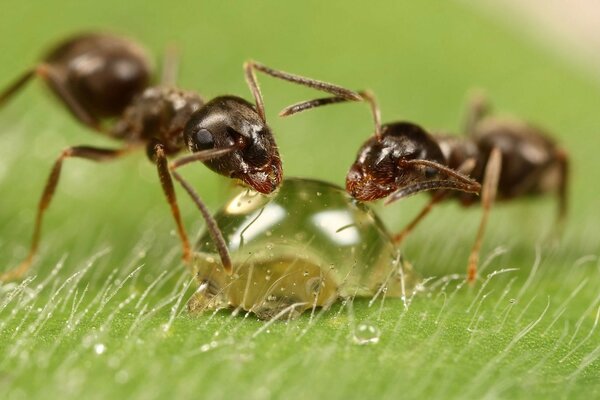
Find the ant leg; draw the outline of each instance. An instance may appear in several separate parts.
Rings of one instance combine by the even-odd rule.
[[[489,114],[491,110],[491,106],[483,91],[477,90],[470,94],[469,97],[463,125],[464,133],[469,136],[473,136],[475,134],[477,125],[485,116]]]
[[[200,151],[176,160],[169,165],[168,170],[161,172],[161,183],[164,176],[171,188],[173,202],[175,199],[175,193],[173,189],[173,184],[171,180],[170,173],[178,181],[192,199],[200,211],[206,223],[206,228],[211,237],[220,256],[223,267],[228,274],[232,273],[233,269],[226,242],[217,223],[208,209],[198,194],[192,187],[175,169],[195,161],[204,161],[219,157],[236,149],[236,146],[226,148]],[[172,203],[170,199],[168,203],[172,204],[173,214],[184,235],[183,227],[179,219],[179,208],[176,215],[173,205],[177,208],[177,202]],[[184,252],[190,253],[189,243],[182,235],[182,242],[184,242]],[[163,188],[167,194],[167,189],[163,182]]]
[[[66,106],[73,116],[80,122],[94,130],[102,132],[102,129],[99,121],[87,112],[83,106],[79,103],[64,84],[55,71],[50,65],[42,64],[35,68],[36,74],[42,78]]]
[[[393,236],[393,240],[396,245],[400,245],[402,242],[414,229],[429,213],[433,208],[437,204],[444,200],[449,192],[442,190],[435,193],[431,199],[414,219],[399,233]],[[462,163],[457,170],[460,174],[470,175],[476,164],[476,160],[473,158],[469,158]]]
[[[558,230],[560,233],[565,222],[568,206],[568,193],[569,171],[569,161],[568,154],[563,149],[559,149],[557,153],[557,157],[559,164],[560,172],[558,192],[558,203],[557,224]]]
[[[25,260],[17,267],[0,274],[0,281],[9,281],[21,278],[29,269],[37,252],[40,239],[43,219],[44,214],[51,202],[56,188],[59,182],[63,161],[68,158],[81,158],[98,162],[113,160],[122,156],[132,150],[130,148],[120,149],[109,149],[86,146],[78,146],[65,149],[55,162],[53,167],[47,179],[46,185],[39,202],[29,253]]]
[[[396,245],[400,245],[402,242],[414,229],[429,213],[435,205],[442,201],[447,195],[447,191],[442,190],[435,193],[431,199],[419,213],[402,231],[397,234],[393,236],[393,241]]]
[[[35,75],[35,69],[32,69],[25,72],[14,81],[0,93],[0,107],[2,107],[8,100],[22,89],[26,83],[28,83]]]
[[[172,87],[176,86],[177,78],[179,74],[180,57],[180,53],[178,49],[175,45],[171,44],[166,47],[163,58],[162,62],[161,81],[162,86]]]
[[[483,210],[476,238],[469,257],[467,271],[467,282],[472,283],[477,279],[477,268],[479,260],[479,254],[485,229],[491,208],[496,197],[499,179],[502,166],[502,162],[501,151],[495,147],[492,150],[486,166],[483,182],[483,187],[481,193],[481,199]]]
[[[67,108],[72,115],[80,122],[94,130],[103,132],[99,122],[85,110],[85,109],[75,98],[69,91],[52,67],[46,64],[40,64],[34,68],[25,72],[18,78],[0,93],[0,107],[19,91],[23,88],[25,84],[31,80],[34,76],[38,76],[43,79],[46,83],[59,98]]]
[[[362,97],[357,93],[348,89],[329,83],[302,76],[289,73],[271,68],[255,61],[250,60],[244,63],[244,70],[247,83],[254,97],[258,113],[262,120],[266,122],[263,99],[256,76],[255,71],[259,71],[276,78],[284,80],[301,85],[309,87],[329,93],[337,97],[340,97],[355,101],[361,101]]]
[[[169,169],[166,155],[164,150],[164,146],[160,144],[156,144],[153,149],[153,153],[155,160],[161,185],[167,200],[171,209],[172,214],[176,222],[178,234],[182,243],[183,253],[183,260],[187,265],[191,259],[191,248],[187,234],[181,218],[180,210],[177,202],[175,190]]]

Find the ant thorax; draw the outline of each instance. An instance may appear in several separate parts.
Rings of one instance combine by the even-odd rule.
[[[316,307],[328,307],[339,298],[358,296],[385,296],[400,297],[414,285],[415,279],[410,265],[404,262],[379,218],[365,205],[352,200],[341,188],[324,182],[296,178],[285,180],[279,190],[269,197],[247,189],[241,189],[215,216],[230,251],[234,267],[233,275],[226,274],[221,265],[212,240],[206,233],[199,240],[193,265],[200,287],[188,306],[194,311],[234,307],[253,312],[261,319],[270,319],[284,312],[286,317],[300,315],[303,311]]]
[[[446,165],[451,168],[456,170],[460,168],[465,161],[469,159],[475,159],[477,162],[477,166],[474,170],[482,170],[482,160],[479,160],[480,154],[476,143],[472,140],[470,138],[442,133],[438,134],[436,132],[433,136],[439,147],[446,161]],[[472,177],[476,177],[473,170],[468,175]]]
[[[189,120],[192,114],[203,106],[204,102],[197,93],[168,87],[156,86],[148,88],[141,93],[124,112],[111,130],[111,136],[129,141],[147,142],[155,139],[165,146],[165,154],[175,154],[185,147],[182,132],[185,125]]]

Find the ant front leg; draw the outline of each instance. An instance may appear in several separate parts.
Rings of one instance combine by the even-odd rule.
[[[481,194],[482,212],[482,216],[475,241],[470,254],[467,269],[467,280],[470,284],[474,283],[477,277],[477,268],[479,261],[479,254],[489,215],[491,208],[496,197],[502,165],[502,155],[500,150],[494,147],[491,152],[486,166]]]
[[[76,119],[83,124],[101,133],[102,129],[98,120],[90,115],[80,103],[75,98],[70,92],[57,72],[50,66],[46,64],[41,64],[25,72],[0,93],[0,108],[23,88],[33,77],[38,76],[43,79],[46,83],[58,97]]]
[[[103,162],[113,160],[122,156],[132,150],[130,148],[120,149],[109,149],[86,146],[77,146],[68,148],[64,150],[55,162],[53,167],[47,179],[46,185],[39,202],[32,239],[29,252],[25,260],[18,266],[1,274],[0,281],[9,281],[21,278],[29,269],[37,252],[40,239],[43,217],[53,198],[54,193],[59,181],[62,168],[63,161],[68,158],[81,158],[98,162]]]
[[[167,158],[162,144],[155,144],[153,150],[153,155],[155,160],[160,181],[162,188],[171,209],[171,212],[176,222],[178,234],[182,243],[183,253],[183,260],[187,265],[191,259],[191,249],[188,237],[183,224],[179,207],[177,202],[176,195],[170,171],[169,170]]]
[[[213,240],[221,258],[222,264],[226,272],[232,274],[232,265],[225,240],[216,222],[206,206],[199,196],[192,187],[175,169],[192,162],[204,161],[219,157],[228,153],[236,149],[235,146],[219,149],[215,149],[200,151],[179,159],[168,165],[163,145],[161,144],[155,144],[153,150],[162,187],[166,196],[176,223],[183,248],[183,258],[187,265],[191,259],[191,248],[188,237],[182,222],[171,175],[178,181],[190,196],[201,213],[206,223],[208,232]]]

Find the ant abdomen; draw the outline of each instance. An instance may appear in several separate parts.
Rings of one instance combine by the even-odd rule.
[[[91,33],[75,36],[61,43],[47,54],[41,66],[41,74],[48,73],[45,69],[50,68],[58,81],[66,88],[77,103],[92,117],[99,119],[119,116],[133,98],[147,87],[151,78],[151,65],[144,49],[133,42],[116,36],[100,33]],[[50,84],[51,90],[62,99],[64,95],[55,85]]]

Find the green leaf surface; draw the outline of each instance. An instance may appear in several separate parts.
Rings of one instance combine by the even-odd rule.
[[[195,286],[180,261],[179,243],[152,164],[141,154],[103,166],[79,160],[67,160],[54,203],[48,212],[40,255],[28,280],[0,286],[0,398],[455,398],[594,398],[600,396],[600,295],[598,180],[600,139],[600,92],[597,82],[461,2],[379,2],[362,6],[341,2],[167,2],[117,1],[32,3],[5,0],[0,17],[0,87],[33,63],[44,48],[73,31],[101,29],[127,34],[145,44],[158,61],[165,46],[175,42],[183,53],[179,84],[209,97],[229,92],[250,98],[240,67],[248,57],[276,67],[359,89],[370,88],[379,96],[384,122],[407,118],[433,130],[458,131],[468,89],[483,87],[499,111],[517,115],[547,128],[572,155],[571,213],[560,241],[551,240],[556,200],[550,196],[500,204],[493,210],[483,249],[481,279],[473,288],[463,283],[466,262],[480,216],[480,208],[465,209],[451,203],[441,206],[408,238],[402,252],[426,281],[406,308],[399,298],[357,299],[290,321],[259,322],[254,316],[226,311],[191,317],[184,306]],[[37,81],[0,111],[0,265],[3,270],[18,263],[26,253],[38,198],[53,161],[68,144],[116,145],[76,124]],[[328,180],[341,185],[358,147],[373,130],[367,107],[357,104],[332,106],[287,119],[278,119],[277,110],[315,94],[311,91],[260,76],[268,117],[280,147],[286,174]],[[229,183],[201,166],[182,169],[213,210],[226,199]],[[424,205],[425,196],[376,207],[391,231],[400,229]],[[189,232],[200,232],[203,221],[181,192],[182,211]]]

